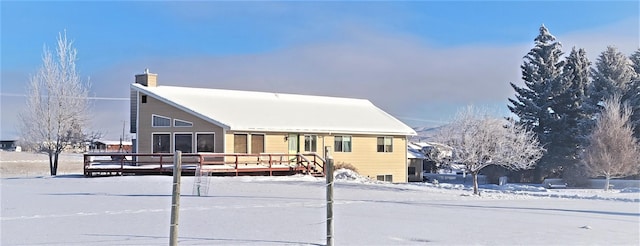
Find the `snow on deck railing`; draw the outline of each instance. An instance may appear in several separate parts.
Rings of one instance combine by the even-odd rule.
[[[287,168],[296,171],[304,171],[309,174],[314,173],[324,173],[324,159],[315,153],[293,154],[271,153],[252,154],[234,153],[184,153],[182,156],[183,170],[194,170],[197,168],[204,170],[225,170],[236,173],[249,170],[266,171],[271,175],[273,171],[282,171]],[[84,154],[84,168],[85,176],[91,176],[93,172],[103,173],[118,172],[121,174],[125,172],[130,173],[135,173],[135,170],[146,171],[154,170],[158,172],[165,172],[173,170],[173,153],[130,153],[116,152],[106,153],[88,153]]]

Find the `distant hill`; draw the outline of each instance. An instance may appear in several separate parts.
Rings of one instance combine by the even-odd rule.
[[[442,126],[432,127],[434,126],[420,126],[416,127],[413,127],[413,130],[417,132],[417,136],[411,137],[410,141],[432,141],[435,135],[439,130]]]

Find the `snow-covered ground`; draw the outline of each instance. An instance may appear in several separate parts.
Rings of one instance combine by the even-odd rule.
[[[340,172],[335,187],[335,245],[604,245],[640,245],[640,193],[636,190],[617,190],[606,192],[599,190],[547,190],[541,187],[520,185],[495,186],[490,185],[482,187],[482,196],[472,196],[470,188],[460,185],[414,183],[404,184],[393,184],[371,181],[346,172]],[[169,239],[172,176],[134,176],[95,178],[84,178],[77,174],[56,177],[25,177],[1,179],[1,245],[166,245]],[[179,245],[325,245],[325,179],[306,176],[284,177],[210,177],[208,196],[192,196],[194,177],[183,177],[179,230]]]

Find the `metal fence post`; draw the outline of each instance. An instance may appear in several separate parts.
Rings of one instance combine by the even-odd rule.
[[[177,246],[178,238],[178,232],[179,210],[180,191],[181,169],[181,160],[182,152],[177,150],[174,154],[173,184],[172,201],[171,213],[170,232],[170,246]]]
[[[334,170],[333,163],[334,161],[330,153],[331,151],[331,147],[327,146],[325,148],[325,159],[326,157],[325,173],[327,186],[326,191],[327,223],[327,233],[326,246],[333,246],[333,183],[334,179],[333,174],[333,168]]]

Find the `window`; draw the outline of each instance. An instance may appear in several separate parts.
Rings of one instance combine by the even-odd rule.
[[[212,133],[198,133],[200,134],[196,134],[197,142],[197,152],[214,152],[214,147],[215,135]]]
[[[152,126],[155,127],[170,127],[171,121],[171,119],[167,117],[157,115],[153,115],[152,118]]]
[[[174,126],[177,127],[192,127],[194,123],[186,121],[177,119],[174,119]]]
[[[170,134],[152,134],[152,152],[155,153],[170,153]]]
[[[377,180],[380,181],[389,182],[393,182],[393,180],[392,175],[377,175]]]
[[[142,95],[141,98],[141,103],[147,103],[147,96],[146,95]]]
[[[378,137],[377,140],[377,152],[392,152],[393,150],[392,141],[393,143],[393,138],[391,137]]]
[[[418,174],[416,172],[416,167],[408,167],[408,174],[410,175],[414,175]]]
[[[265,152],[264,141],[264,135],[260,134],[252,134],[251,137],[251,153],[254,154],[258,154],[263,153]]]
[[[247,134],[234,134],[234,153],[248,153],[247,148]]]
[[[307,152],[316,152],[317,150],[317,136],[315,135],[305,135],[304,138],[305,138],[304,147],[304,151]]]
[[[335,152],[351,152],[351,136],[335,136],[334,138]]]
[[[178,150],[183,152],[184,153],[192,153],[193,151],[192,133],[177,133],[174,135],[175,141],[175,150],[178,151]]]

